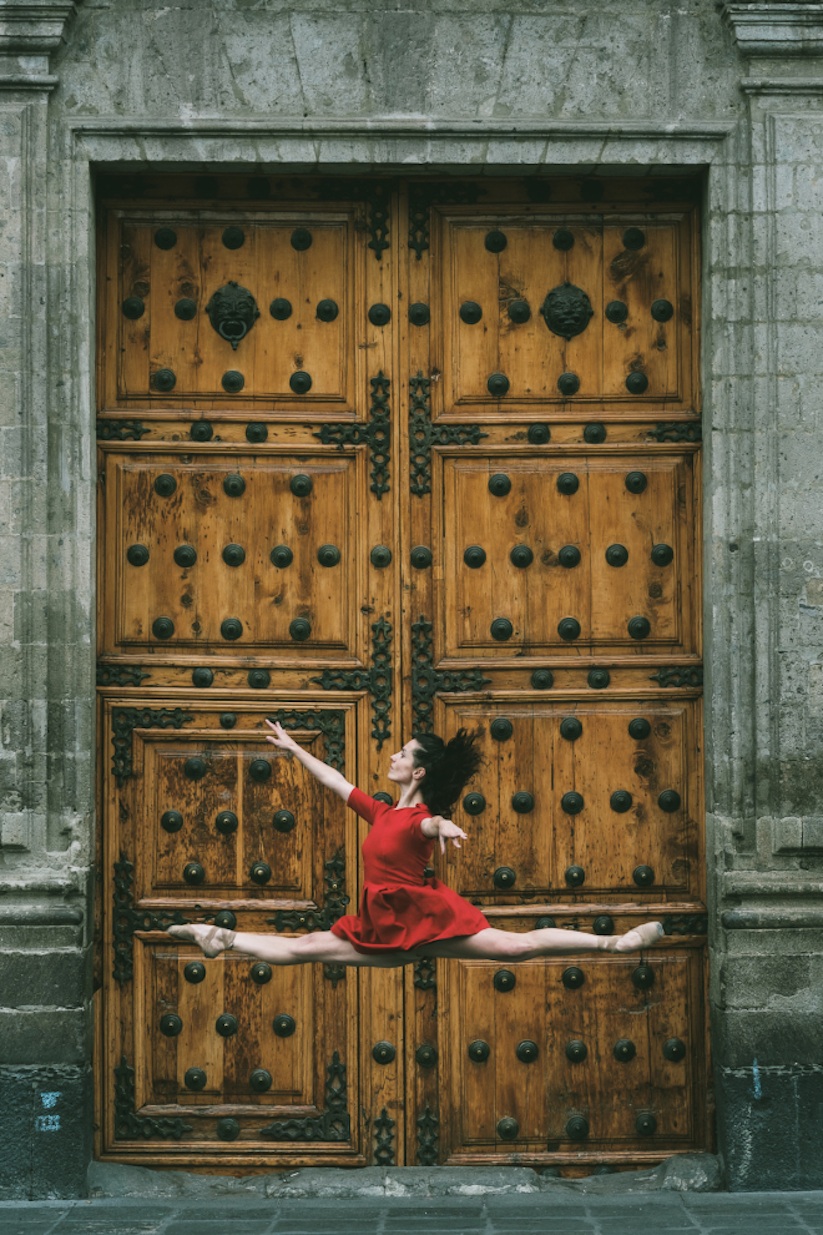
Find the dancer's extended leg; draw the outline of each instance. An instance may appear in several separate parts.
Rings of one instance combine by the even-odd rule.
[[[419,949],[419,955],[429,957],[506,960],[512,962],[522,961],[550,955],[574,955],[590,952],[630,953],[646,948],[658,942],[663,936],[663,925],[658,922],[648,922],[618,936],[602,936],[578,931],[544,928],[522,933],[489,928],[471,936],[463,936],[426,945]]]
[[[294,965],[309,962],[328,962],[354,966],[392,968],[407,964],[419,958],[419,953],[397,951],[363,955],[349,941],[338,937],[329,931],[319,931],[296,937],[283,937],[265,934],[232,931],[205,924],[186,924],[169,927],[167,932],[175,938],[196,943],[207,956],[215,956],[229,948],[244,955],[276,965]]]

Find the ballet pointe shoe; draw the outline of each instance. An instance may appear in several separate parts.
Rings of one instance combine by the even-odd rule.
[[[662,923],[657,921],[642,924],[610,940],[612,946],[607,950],[619,953],[625,953],[638,951],[656,944],[664,936],[664,928]]]
[[[182,924],[169,926],[166,932],[175,938],[197,944],[206,957],[212,958],[233,947],[234,941],[234,932],[214,925],[202,924]]]

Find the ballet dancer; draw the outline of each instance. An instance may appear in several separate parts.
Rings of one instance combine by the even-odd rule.
[[[436,841],[444,854],[448,841],[458,848],[468,835],[447,816],[482,761],[477,745],[479,734],[460,729],[448,743],[431,734],[414,736],[391,758],[388,778],[401,790],[396,805],[387,805],[364,794],[336,770],[303,749],[280,724],[268,721],[267,741],[297,759],[324,787],[336,793],[372,827],[363,845],[364,882],[359,915],[343,915],[327,930],[291,937],[237,931],[206,924],[172,925],[167,932],[175,938],[196,943],[209,958],[229,949],[276,966],[318,962],[390,968],[427,958],[482,959],[515,963],[543,956],[599,952],[630,953],[654,944],[664,935],[661,922],[647,922],[617,937],[551,928],[517,932],[493,928],[478,909],[436,878],[424,875]]]

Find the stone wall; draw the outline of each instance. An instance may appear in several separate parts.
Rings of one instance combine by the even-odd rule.
[[[819,1028],[823,1002],[823,398],[823,4],[694,0],[323,0],[169,0],[4,0],[0,10],[0,334],[0,571],[0,1107],[12,1114],[12,1149],[0,1167],[0,1196],[80,1195],[90,1149],[91,959],[94,848],[93,177],[95,168],[187,165],[213,168],[469,166],[476,175],[512,167],[657,175],[675,166],[705,174],[703,383],[705,440],[706,755],[712,960],[712,1024],[719,1104],[719,1146],[732,1188],[823,1186],[823,1159],[816,1150],[823,1081]]]

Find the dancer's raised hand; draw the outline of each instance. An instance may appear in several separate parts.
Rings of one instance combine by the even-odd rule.
[[[293,756],[322,784],[339,795],[344,801],[348,801],[353,787],[339,771],[317,758],[298,744],[279,722],[273,722],[268,718],[264,718],[270,732],[264,735],[267,742]]]
[[[265,735],[266,741],[279,748],[289,751],[294,751],[300,748],[298,743],[294,739],[282,726],[279,722],[273,722],[265,717],[265,724],[270,728],[271,732]]]

